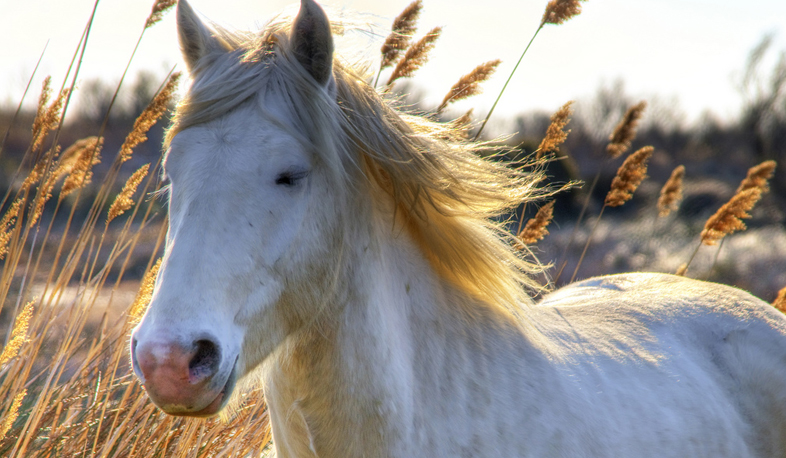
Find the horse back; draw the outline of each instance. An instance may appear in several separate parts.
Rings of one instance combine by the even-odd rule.
[[[607,395],[613,398],[607,415],[625,418],[637,409],[643,410],[639,427],[622,423],[615,426],[633,430],[656,429],[643,435],[680,436],[695,444],[695,453],[683,448],[684,456],[708,456],[707,449],[720,456],[786,456],[786,316],[749,293],[728,286],[664,274],[636,273],[593,278],[567,286],[548,295],[539,303],[534,314],[543,339],[541,346],[567,381],[563,387],[584,390],[572,399],[586,411],[591,409],[593,401]],[[614,421],[598,417],[598,423]]]

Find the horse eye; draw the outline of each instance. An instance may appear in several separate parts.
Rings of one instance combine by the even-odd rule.
[[[290,186],[294,186],[298,181],[307,176],[307,172],[283,172],[277,176],[275,181],[276,185]]]

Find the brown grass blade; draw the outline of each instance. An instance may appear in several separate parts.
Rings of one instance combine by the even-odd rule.
[[[549,234],[547,227],[550,223],[553,217],[553,213],[555,201],[551,201],[541,207],[533,218],[527,221],[525,227],[521,230],[517,236],[521,243],[528,245],[534,244]],[[519,250],[524,246],[518,246]]]
[[[166,12],[171,8],[177,4],[177,0],[156,0],[156,1],[152,8],[151,12],[146,21],[145,29],[151,27],[161,20]]]
[[[499,59],[487,62],[478,66],[466,75],[462,76],[456,84],[452,86],[450,90],[436,110],[438,113],[444,110],[448,104],[476,95],[482,92],[479,85],[490,78],[496,70],[501,62]]]
[[[561,24],[581,13],[581,6],[580,2],[585,0],[551,0],[547,5],[542,18],[541,27],[546,24]]]
[[[130,159],[133,152],[133,148],[139,144],[147,140],[146,133],[159,119],[166,111],[173,98],[174,92],[181,74],[178,72],[172,74],[163,89],[159,92],[138,117],[135,122],[132,131],[129,133],[121,147],[118,159],[120,163],[124,162]]]
[[[103,143],[103,138],[97,137],[90,137],[79,140],[63,154],[63,158],[70,157],[77,157],[69,167],[68,175],[64,182],[58,199],[62,199],[71,193],[90,183],[92,178],[92,167],[100,162],[100,154]]]
[[[29,301],[24,307],[21,313],[16,316],[13,327],[10,334],[10,338],[0,354],[0,368],[17,355],[20,349],[26,340],[30,321],[33,315],[33,305],[34,301]]]
[[[632,198],[633,194],[640,184],[647,176],[647,163],[652,154],[654,148],[649,145],[638,150],[627,158],[620,167],[612,182],[611,189],[605,199],[604,205],[612,207],[620,206]]]
[[[434,48],[436,40],[439,38],[442,28],[436,27],[427,34],[408,48],[404,56],[398,63],[394,69],[386,85],[389,86],[398,79],[403,78],[410,77],[421,67],[428,61],[428,53]]]
[[[769,191],[768,179],[771,179],[774,173],[777,163],[772,160],[767,160],[756,166],[752,167],[748,170],[746,178],[742,180],[742,181],[735,192],[735,194],[748,189],[755,188],[760,188],[764,194]]]
[[[400,54],[409,46],[412,37],[416,31],[417,27],[417,23],[422,7],[422,0],[416,0],[408,5],[395,19],[392,26],[391,33],[386,39],[381,48],[382,59],[380,69],[384,69],[393,66],[399,58]]]
[[[607,152],[611,158],[616,158],[625,153],[631,146],[631,144],[636,135],[638,124],[645,110],[647,105],[645,101],[641,101],[627,110],[622,119],[613,132],[610,137],[610,141],[607,147]]]
[[[569,122],[573,112],[572,108],[573,100],[566,103],[551,116],[551,122],[544,138],[536,151],[536,159],[540,160],[544,154],[558,151],[559,147],[566,140],[570,130],[564,130]]]
[[[701,235],[701,243],[705,245],[714,245],[725,236],[740,230],[747,229],[742,220],[751,216],[748,212],[752,209],[761,197],[762,193],[762,189],[758,187],[754,187],[737,193],[713,215],[707,221]]]
[[[131,198],[144,177],[147,175],[150,164],[149,164],[145,164],[132,174],[130,178],[126,182],[122,190],[115,199],[108,212],[107,223],[108,224],[116,217],[121,215],[130,208],[135,203]]]
[[[676,211],[683,197],[683,180],[685,172],[685,167],[682,164],[673,170],[670,177],[661,189],[657,205],[660,217],[665,217],[672,211]]]
[[[3,260],[8,250],[8,245],[12,237],[14,230],[16,221],[17,221],[21,214],[23,200],[20,198],[13,202],[0,221],[0,260]]]

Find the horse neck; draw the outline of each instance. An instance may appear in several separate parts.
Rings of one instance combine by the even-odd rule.
[[[465,349],[489,340],[485,335],[518,328],[499,312],[478,304],[473,307],[459,307],[454,303],[472,300],[437,276],[406,230],[379,216],[368,233],[354,235],[356,243],[350,254],[353,275],[349,278],[338,302],[328,308],[337,313],[290,337],[268,377],[266,392],[273,422],[274,440],[281,456],[319,451],[319,456],[353,456],[354,452],[342,448],[350,444],[359,456],[390,456],[400,443],[411,437],[415,406],[425,405],[425,400],[417,398],[425,391],[417,384],[438,385],[444,370],[430,373],[428,381],[421,379],[425,364],[443,364],[454,348],[464,348],[463,354],[474,353]],[[467,365],[455,364],[456,372],[467,371]]]

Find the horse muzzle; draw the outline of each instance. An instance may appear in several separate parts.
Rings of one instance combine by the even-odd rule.
[[[159,408],[168,414],[179,416],[207,417],[217,414],[226,404],[230,397],[236,381],[236,357],[231,366],[222,363],[222,350],[216,339],[203,337],[186,344],[175,340],[163,339],[149,339],[138,341],[136,334],[132,336],[131,356],[134,371],[142,383],[149,397]]]

